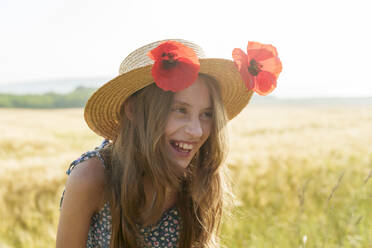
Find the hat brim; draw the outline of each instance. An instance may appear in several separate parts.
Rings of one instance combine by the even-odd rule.
[[[154,81],[151,72],[152,65],[148,65],[128,72],[118,76],[105,84],[101,87],[90,97],[85,106],[84,117],[87,124],[94,132],[103,137],[111,140],[115,139],[120,118],[120,109],[124,101],[135,92],[153,83]],[[238,114],[239,114],[248,103],[254,91],[247,91],[239,73],[235,66],[233,61],[225,59],[209,58],[199,59],[200,63],[200,73],[206,74],[216,80],[220,85],[222,98],[227,114],[229,120],[233,119]]]

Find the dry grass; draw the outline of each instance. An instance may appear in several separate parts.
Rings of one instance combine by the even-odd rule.
[[[372,107],[267,107],[251,106],[229,124],[231,142],[230,153],[227,163],[231,170],[234,181],[234,191],[237,196],[238,204],[233,216],[225,219],[222,230],[222,240],[226,247],[372,247],[372,179]],[[50,247],[54,245],[58,216],[59,199],[66,179],[65,171],[69,163],[85,151],[91,149],[100,143],[101,139],[89,131],[82,118],[82,109],[60,110],[16,110],[0,109],[0,248],[11,247]]]

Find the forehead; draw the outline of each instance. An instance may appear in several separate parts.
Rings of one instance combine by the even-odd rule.
[[[174,97],[173,102],[178,103],[178,102],[185,103],[192,106],[192,107],[201,108],[208,108],[212,107],[210,94],[209,89],[204,79],[205,78],[203,78],[199,76],[196,81],[196,82],[184,90],[175,93]]]

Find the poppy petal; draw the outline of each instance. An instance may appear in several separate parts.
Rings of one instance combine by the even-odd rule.
[[[186,46],[181,43],[178,43],[182,45],[183,46],[179,46],[178,49],[176,59],[178,58],[182,58],[184,60],[189,60],[189,63],[192,63],[196,65],[200,65],[199,59],[198,58],[196,54],[192,48]]]
[[[246,81],[245,82],[246,87],[248,91],[249,91],[254,89],[257,82],[256,81],[256,77],[251,75],[249,72],[248,80]]]
[[[163,59],[162,55],[165,53],[173,53],[174,57],[174,59],[183,58],[188,58],[191,62],[196,64],[200,64],[197,56],[192,48],[188,47],[183,44],[179,42],[173,41],[166,41],[162,43],[157,47],[148,52],[148,56],[153,60],[159,60]]]
[[[258,62],[260,62],[264,60],[269,59],[273,57],[274,57],[272,53],[272,52],[269,51],[264,49],[252,49],[254,50],[249,50],[247,53],[249,62],[251,59],[255,59]]]
[[[171,91],[176,92],[184,89],[188,87],[196,81],[198,74],[200,66],[196,65],[192,63],[180,62],[174,67],[170,69],[165,69],[161,61],[156,61],[152,68],[152,75],[155,82],[158,87],[166,91]]]
[[[242,49],[238,48],[235,48],[232,53],[233,61],[234,59],[235,64],[240,72],[241,68],[249,66],[248,65],[248,60],[247,56]]]
[[[273,91],[276,87],[276,79],[275,75],[274,75],[269,72],[265,71],[261,71],[257,76],[256,78],[256,82],[254,90],[257,93],[264,96],[268,94]]]
[[[186,46],[179,42],[173,41],[167,41],[162,43],[148,53],[148,56],[155,61],[152,67],[151,72],[154,80],[158,87],[162,88],[163,90],[176,92],[186,88],[196,81],[200,68],[200,63],[198,58],[193,49]]]
[[[282,64],[279,58],[277,57],[273,57],[271,58],[260,62],[260,63],[262,66],[262,71],[267,71],[273,74],[276,78],[277,79],[279,75],[282,70]]]
[[[274,56],[277,57],[278,55],[277,51],[275,47],[269,44],[263,44],[258,42],[250,41],[249,40],[247,47],[247,51],[249,54],[253,53],[253,55],[256,55],[256,53],[259,53],[259,50],[265,50],[271,53],[273,57]]]
[[[148,52],[148,56],[153,60],[160,60],[162,57],[163,53],[167,53],[177,51],[178,49],[179,44],[183,45],[182,43],[171,41],[167,41],[160,43],[157,47]]]
[[[245,84],[247,88],[247,90],[250,90],[254,88],[254,77],[249,73],[248,68],[249,64],[248,63],[248,58],[246,54],[241,49],[237,48],[235,48],[232,53],[232,56],[235,64],[241,76],[243,81]]]

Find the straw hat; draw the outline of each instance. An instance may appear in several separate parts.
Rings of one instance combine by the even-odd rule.
[[[85,120],[88,125],[94,132],[103,137],[111,140],[115,139],[120,118],[120,109],[124,101],[135,92],[155,82],[152,77],[151,70],[154,61],[150,59],[147,55],[149,51],[157,47],[162,41],[157,41],[139,48],[128,55],[120,65],[119,75],[102,86],[90,97],[85,106],[84,113]],[[240,74],[235,66],[233,61],[225,59],[211,58],[206,58],[201,47],[191,42],[184,40],[173,40],[181,43],[193,49],[198,57],[200,64],[200,73],[206,74],[216,80],[220,85],[222,98],[227,114],[229,120],[233,119],[248,103],[254,91],[247,91],[244,83],[241,78]]]

